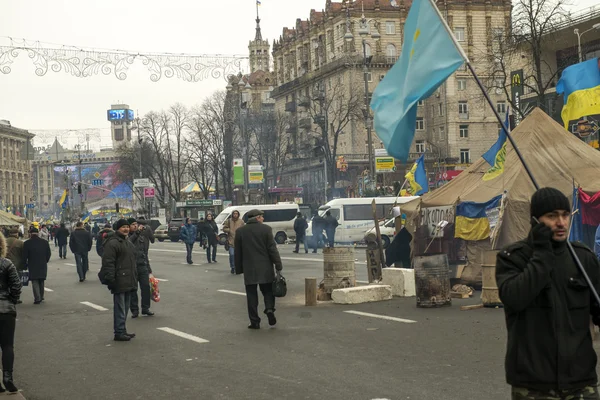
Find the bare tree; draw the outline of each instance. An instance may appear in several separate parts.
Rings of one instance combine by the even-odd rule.
[[[209,146],[207,145],[211,138],[210,133],[207,128],[204,120],[204,116],[200,107],[196,107],[192,112],[190,124],[191,137],[188,140],[187,148],[189,160],[188,170],[192,179],[200,185],[203,195],[205,199],[209,197],[210,189],[215,181],[215,172],[213,168],[212,155],[209,151]]]

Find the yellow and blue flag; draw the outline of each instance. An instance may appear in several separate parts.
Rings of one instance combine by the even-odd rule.
[[[411,188],[411,195],[416,196],[421,195],[429,191],[428,184],[428,180],[424,164],[424,154],[422,154],[416,161],[409,172],[406,173],[405,177],[407,181]]]
[[[88,223],[90,220],[91,215],[92,217],[92,212],[88,212],[83,218],[82,222],[84,223]]]
[[[484,203],[468,202],[463,202],[456,207],[455,230],[455,238],[458,238],[471,241],[483,240],[490,236],[490,226],[486,211],[498,207],[503,195],[499,195]]]
[[[67,208],[68,202],[68,193],[67,189],[65,189],[61,197],[58,202],[58,203],[63,209]]]
[[[506,155],[507,137],[507,133],[506,129],[509,129],[509,110],[507,110],[504,124],[500,131],[498,139],[494,145],[482,156],[491,167],[483,176],[483,181],[489,181],[501,175],[504,171]]]
[[[556,86],[556,92],[563,95],[564,101],[564,105],[561,114],[565,128],[568,130],[570,120],[576,120],[582,117],[598,114],[600,114],[600,62],[598,57],[590,60],[567,67],[562,73],[561,77]]]
[[[405,24],[404,41],[400,58],[377,86],[372,96],[371,107],[374,112],[374,122],[376,134],[382,140],[389,155],[406,162],[415,133],[418,102],[428,97],[454,72],[466,61],[462,53],[432,0],[413,1]]]

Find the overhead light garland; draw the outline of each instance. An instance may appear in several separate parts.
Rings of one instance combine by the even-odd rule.
[[[76,77],[83,78],[99,75],[113,75],[120,80],[125,80],[128,76],[129,69],[136,61],[140,61],[147,69],[150,74],[150,80],[156,82],[163,78],[175,78],[190,82],[198,82],[209,78],[218,79],[240,72],[246,65],[248,57],[239,55],[201,55],[165,53],[148,53],[119,50],[84,48],[67,45],[58,45],[22,39],[16,39],[8,37],[0,37],[0,39],[7,39],[11,43],[7,45],[0,44],[0,72],[7,75],[12,71],[11,66],[21,53],[26,53],[35,67],[35,75],[44,76],[50,70],[54,72],[66,72]]]

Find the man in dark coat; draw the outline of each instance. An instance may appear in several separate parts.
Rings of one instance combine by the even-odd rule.
[[[84,227],[82,222],[78,221],[75,229],[70,236],[69,245],[70,250],[74,254],[76,262],[77,272],[79,276],[79,282],[85,281],[86,275],[89,268],[89,261],[88,256],[93,244],[92,236]]]
[[[294,230],[296,234],[296,244],[295,248],[294,253],[299,253],[299,245],[302,240],[304,245],[305,253],[308,253],[308,247],[306,239],[306,232],[308,225],[301,212],[297,212],[297,217],[294,223]]]
[[[58,244],[59,248],[59,258],[66,259],[68,238],[70,234],[68,229],[66,228],[64,223],[61,223],[59,228],[56,233],[56,240]]]
[[[312,232],[314,240],[314,248],[313,253],[317,253],[319,245],[323,240],[323,230],[325,229],[326,223],[325,219],[316,213],[312,220]]]
[[[40,304],[44,299],[44,282],[47,278],[48,266],[48,262],[51,256],[51,250],[48,241],[38,237],[39,230],[33,226],[30,231],[31,238],[25,242],[23,248],[23,260],[29,272],[29,278],[32,287],[34,298],[34,304]]]
[[[101,282],[107,285],[113,296],[114,308],[113,312],[114,320],[114,341],[128,341],[135,337],[135,333],[127,333],[126,326],[126,321],[131,299],[131,292],[137,289],[136,249],[132,243],[128,240],[129,228],[128,222],[124,219],[120,219],[115,224],[115,233],[109,236],[105,244],[102,259],[102,266],[98,275]]]
[[[141,307],[143,315],[152,316],[155,314],[150,311],[151,301],[151,293],[149,280],[152,273],[148,260],[147,251],[147,237],[143,234],[143,230],[147,228],[142,225],[138,225],[137,221],[133,218],[129,218],[129,233],[128,240],[134,245],[136,252],[136,265],[138,282],[141,293]],[[131,294],[130,306],[132,318],[137,318],[139,315],[139,302],[136,288]]]
[[[531,198],[531,211],[532,228],[526,239],[508,246],[497,254],[496,275],[500,297],[504,306],[508,336],[505,368],[507,381],[512,387],[512,400],[561,399],[598,399],[596,366],[597,358],[592,341],[589,324],[590,316],[596,325],[600,325],[600,308],[591,295],[590,289],[578,268],[567,247],[571,209],[568,198],[559,190],[552,188],[541,188]],[[591,250],[581,243],[573,242],[573,247],[596,290],[600,290],[600,264]]]
[[[260,329],[260,318],[258,314],[258,299],[257,286],[259,286],[264,298],[265,310],[270,326],[274,326],[276,322],[275,313],[275,299],[272,286],[275,279],[274,266],[277,271],[282,271],[282,262],[270,227],[263,224],[264,218],[263,211],[255,209],[248,211],[248,223],[237,230],[235,238],[235,264],[236,274],[243,274],[247,297],[247,305],[250,322],[249,329]]]
[[[335,232],[339,224],[336,218],[332,216],[330,211],[326,211],[325,224],[325,229],[329,248],[333,248],[334,246],[335,236]]]

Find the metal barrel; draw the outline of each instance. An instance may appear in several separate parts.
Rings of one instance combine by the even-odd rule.
[[[333,248],[323,248],[324,288],[327,293],[331,293],[334,289],[352,287],[356,287],[355,256],[354,247],[337,247]]]
[[[451,293],[449,266],[448,258],[446,254],[439,254],[435,255],[419,256],[414,258],[415,283],[417,307],[426,308],[442,307],[451,305]]]

